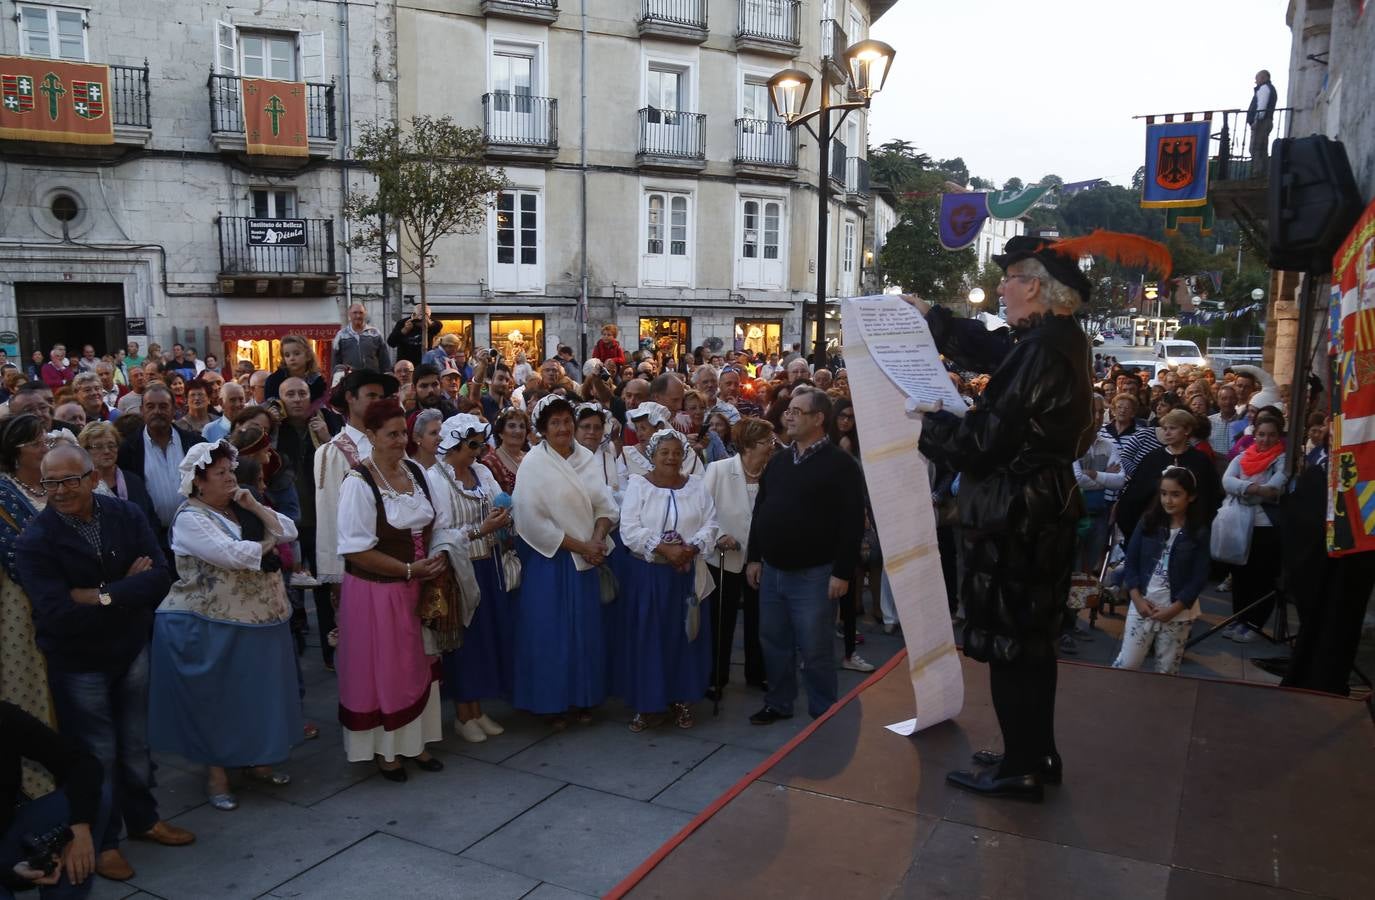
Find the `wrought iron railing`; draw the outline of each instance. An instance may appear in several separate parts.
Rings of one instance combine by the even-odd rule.
[[[786,167],[797,167],[797,137],[781,122],[739,117],[736,121],[736,134],[737,140],[736,161],[740,163]]]
[[[830,177],[834,181],[844,185],[846,178],[847,146],[840,139],[832,139],[830,155]]]
[[[220,256],[220,273],[227,275],[278,275],[301,274],[328,275],[336,274],[334,228],[332,219],[305,219],[305,245],[274,244],[258,245],[249,243],[250,221],[263,221],[246,217],[232,217],[222,216],[217,219]]]
[[[849,43],[845,32],[838,21],[831,19],[823,19],[821,23],[821,55],[823,59],[831,59],[840,64],[842,55]]]
[[[557,0],[503,0],[503,2],[516,6],[529,7],[543,11],[556,11],[559,9]]]
[[[211,132],[216,133],[243,133],[244,127],[242,108],[240,76],[211,74],[208,82],[211,123]],[[307,134],[309,139],[326,140],[336,140],[335,86],[331,83],[306,83],[307,113]]]
[[[1293,108],[1277,108],[1273,113],[1269,132],[1264,137],[1265,146],[1261,148],[1254,146],[1257,135],[1253,125],[1247,122],[1247,111],[1238,109],[1222,111],[1221,130],[1213,135],[1218,144],[1215,156],[1214,177],[1221,181],[1263,178],[1269,176],[1257,163],[1257,150],[1261,150],[1261,160],[1268,160],[1271,141],[1289,136],[1290,121]]]
[[[639,110],[639,137],[638,152],[643,155],[689,159],[705,159],[705,115],[647,107]]]
[[[702,29],[707,29],[707,0],[641,0],[639,21],[664,23]]]
[[[485,141],[494,144],[552,148],[558,145],[557,119],[558,99],[503,92],[492,92],[482,96]]]
[[[866,196],[870,195],[870,172],[868,159],[860,157],[850,157],[846,160],[845,181],[846,192],[853,195]]]
[[[738,12],[737,37],[753,37],[784,43],[795,44],[799,42],[801,0],[738,0]]]
[[[113,105],[113,124],[147,128],[151,127],[151,105],[149,85],[149,68],[146,63],[142,66],[110,65],[110,81],[109,90]]]

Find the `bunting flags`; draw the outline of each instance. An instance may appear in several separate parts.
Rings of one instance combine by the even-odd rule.
[[[939,221],[939,241],[946,250],[959,250],[970,246],[976,239],[989,214],[987,202],[988,195],[984,193],[963,192],[942,194]]]
[[[1332,327],[1329,348],[1332,375],[1331,426],[1327,544],[1331,556],[1375,550],[1375,201],[1366,210],[1334,258],[1332,281]]]
[[[0,139],[95,145],[114,144],[113,120],[108,102],[109,66],[22,57],[0,56]]]
[[[302,82],[289,82],[246,77],[241,80],[243,100],[242,104],[246,139],[247,154],[282,156],[309,156],[306,107],[306,85]]]
[[[987,198],[987,209],[990,216],[997,219],[1015,219],[1025,214],[1050,190],[1050,186],[1042,186],[1036,185],[1017,190],[1002,191],[989,194]]]
[[[1145,173],[1141,206],[1148,208],[1189,207],[1204,206],[1207,202],[1208,170],[1208,155],[1210,139],[1211,113],[1203,121],[1167,122],[1156,123],[1152,117],[1147,121]]]

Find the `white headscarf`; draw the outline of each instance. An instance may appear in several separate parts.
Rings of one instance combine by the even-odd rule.
[[[645,401],[634,409],[626,411],[627,419],[632,422],[645,418],[650,424],[665,427],[669,426],[671,422],[671,413],[665,406],[653,401]]]
[[[193,445],[186,453],[178,468],[181,474],[180,493],[184,496],[191,497],[194,478],[197,472],[213,464],[212,456],[216,450],[222,446],[228,449],[232,470],[237,468],[238,450],[228,440],[222,439],[214,443],[204,442]]]
[[[441,453],[446,453],[455,448],[470,436],[477,435],[484,440],[491,434],[491,426],[477,416],[470,414],[455,414],[442,422],[440,429],[441,440],[438,448]]]

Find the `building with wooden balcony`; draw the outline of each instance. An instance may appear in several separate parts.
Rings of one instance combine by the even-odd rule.
[[[399,117],[446,114],[483,128],[487,157],[509,180],[483,230],[442,240],[429,273],[429,298],[446,328],[471,337],[472,343],[537,360],[565,341],[580,355],[584,322],[594,343],[602,323],[616,323],[626,349],[643,346],[678,354],[699,346],[768,352],[804,340],[803,304],[815,294],[818,158],[815,142],[776,119],[765,84],[780,69],[796,66],[813,75],[812,104],[824,88],[836,103],[847,99],[843,51],[892,5],[892,0],[606,0],[587,8],[593,27],[581,32],[577,10],[523,0],[474,0],[445,4],[404,0],[398,5]],[[864,261],[867,204],[867,112],[851,113],[837,138],[845,150],[833,154],[827,293],[833,297],[859,292]]]

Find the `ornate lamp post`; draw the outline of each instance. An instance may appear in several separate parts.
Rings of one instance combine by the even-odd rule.
[[[822,83],[818,108],[809,112],[804,112],[813,80],[807,73],[795,68],[781,70],[766,83],[774,110],[790,130],[802,125],[816,139],[819,149],[818,223],[815,304],[813,315],[816,330],[813,357],[815,365],[824,365],[826,359],[825,318],[830,187],[830,153],[832,140],[851,110],[869,108],[873,95],[884,87],[895,52],[892,47],[880,41],[864,40],[851,45],[843,53],[848,76],[845,84],[861,99],[831,104],[829,87]],[[832,126],[832,110],[842,111],[840,116]],[[819,119],[816,130],[809,123],[814,117]]]

